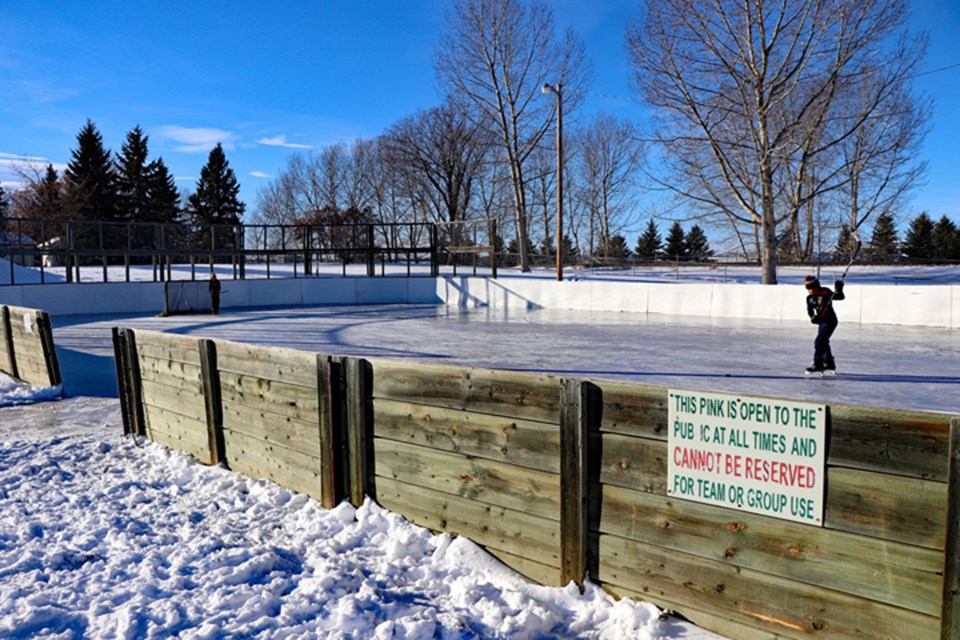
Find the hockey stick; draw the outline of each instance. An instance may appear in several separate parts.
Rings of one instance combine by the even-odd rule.
[[[855,241],[856,243],[854,251],[849,260],[839,280],[843,281],[857,256],[862,246],[861,239],[857,231],[852,231],[851,236]]]

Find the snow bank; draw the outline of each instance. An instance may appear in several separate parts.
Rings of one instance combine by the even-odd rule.
[[[14,406],[59,399],[63,393],[61,384],[54,387],[37,387],[19,382],[6,374],[0,372],[0,407]]]
[[[116,425],[104,425],[104,431],[43,440],[0,441],[0,635],[6,638],[58,637],[153,638],[183,635],[195,638],[234,637],[281,638],[636,638],[684,637],[649,604],[615,600],[592,584],[582,596],[574,586],[561,590],[534,585],[507,569],[466,539],[436,536],[369,502],[357,510],[345,503],[328,511],[302,495],[216,467],[204,467],[185,455],[157,445],[120,437]]]

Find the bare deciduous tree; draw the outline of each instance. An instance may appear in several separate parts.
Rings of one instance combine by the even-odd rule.
[[[839,188],[846,181],[840,147],[887,107],[890,95],[905,89],[924,51],[925,40],[903,36],[908,0],[779,0],[644,0],[640,17],[627,32],[637,88],[659,116],[658,138],[675,172],[673,188],[682,196],[701,204],[709,213],[752,226],[758,241],[764,283],[775,284],[779,242],[778,225],[793,225],[809,202]],[[857,93],[859,107],[854,115],[840,106],[849,95]]]
[[[623,232],[626,227],[635,222],[630,216],[636,197],[636,177],[641,159],[642,147],[631,123],[619,120],[608,114],[600,114],[589,123],[579,140],[580,195],[592,217],[592,228],[596,229],[600,247],[606,252],[612,237]]]
[[[565,113],[572,113],[582,99],[582,86],[588,75],[582,41],[569,29],[559,39],[555,33],[552,9],[537,0],[456,0],[448,13],[445,27],[435,54],[435,67],[438,78],[451,97],[469,107],[471,116],[480,127],[491,132],[499,142],[510,170],[521,270],[528,271],[527,249],[529,240],[525,163],[553,123],[555,101],[545,99],[541,92],[542,84],[549,82],[562,86]]]

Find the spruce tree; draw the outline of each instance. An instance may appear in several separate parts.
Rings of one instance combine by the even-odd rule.
[[[932,253],[932,257],[937,260],[950,261],[960,258],[960,235],[956,226],[945,214],[934,226],[931,236]]]
[[[169,224],[177,222],[180,216],[180,197],[173,177],[161,158],[149,164],[147,169],[148,183],[148,209],[146,219],[150,221]]]
[[[229,166],[221,144],[218,143],[209,155],[207,163],[201,170],[195,193],[191,194],[188,199],[188,211],[192,222],[196,225],[206,226],[213,225],[238,225],[246,207],[238,198],[239,184],[233,171]],[[234,232],[229,229],[217,229],[215,247],[219,249],[234,248]],[[205,248],[210,247],[209,234],[204,231],[202,236]]]
[[[659,234],[655,221],[651,218],[644,233],[638,239],[635,251],[637,258],[641,260],[650,261],[656,260],[662,251],[662,240]]]
[[[62,192],[62,182],[52,164],[48,164],[43,178],[34,188],[32,208],[34,217],[57,220],[69,217]]]
[[[927,213],[923,212],[916,218],[912,221],[908,230],[904,245],[904,251],[910,259],[923,261],[931,259],[933,255],[933,224]]]
[[[117,195],[114,170],[110,152],[104,148],[102,137],[92,121],[88,120],[86,124],[77,136],[77,148],[72,151],[71,157],[64,174],[67,194],[73,214],[81,220],[99,220],[112,221],[117,220]]]
[[[710,259],[714,255],[709,246],[709,243],[705,234],[699,225],[694,225],[686,236],[686,250],[688,259],[698,262],[704,262]]]
[[[664,250],[665,257],[669,260],[683,261],[687,260],[687,250],[686,235],[679,221],[674,221],[668,233]]]
[[[609,240],[604,248],[604,255],[615,260],[621,260],[627,257],[628,253],[628,248],[626,239],[623,235],[615,234]]]
[[[872,260],[879,262],[888,262],[894,259],[897,254],[897,249],[898,239],[894,221],[892,215],[886,212],[880,214],[876,220],[870,242],[870,256]]]
[[[149,179],[147,159],[148,155],[148,138],[138,125],[127,133],[126,140],[116,161],[116,177],[118,218],[134,222],[148,222],[149,202]]]

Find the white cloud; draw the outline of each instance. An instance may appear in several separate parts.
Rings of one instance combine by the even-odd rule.
[[[176,125],[161,126],[157,131],[158,135],[179,144],[174,150],[189,153],[199,153],[208,152],[214,148],[218,142],[226,150],[233,150],[234,146],[231,140],[234,134],[227,131],[211,128],[185,127]]]
[[[21,172],[25,172],[29,174],[42,174],[50,163],[54,168],[58,173],[62,173],[66,168],[67,165],[62,163],[52,163],[46,158],[42,157],[0,152],[0,173],[9,177],[19,176]],[[3,178],[6,184],[7,179]]]
[[[257,140],[257,143],[268,146],[276,146],[294,149],[312,149],[311,145],[292,143],[286,142],[286,135],[278,135],[271,138],[264,138]]]
[[[264,172],[260,171],[253,171],[249,173],[251,176],[259,178],[270,178],[273,177]]]

